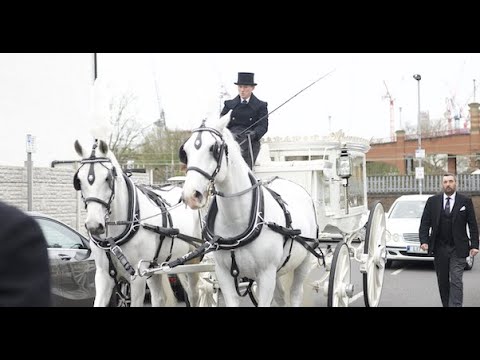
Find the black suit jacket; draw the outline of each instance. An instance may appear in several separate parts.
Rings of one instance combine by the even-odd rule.
[[[268,116],[267,102],[261,101],[252,93],[249,101],[245,108],[240,109],[241,99],[238,94],[234,99],[226,100],[220,116],[223,116],[231,110],[230,121],[227,127],[234,135],[238,134],[263,117],[263,119],[247,130],[252,132],[252,140],[259,141],[263,135],[268,131]],[[244,133],[242,137],[246,137]]]
[[[40,227],[34,219],[16,208],[0,202],[0,307],[19,307],[42,307],[51,306],[50,271],[47,244]]]
[[[471,199],[457,192],[456,194],[454,206],[451,211],[452,217],[452,233],[457,256],[462,257],[467,257],[469,253],[470,248],[479,248],[479,236],[476,218],[473,204]],[[443,211],[443,193],[431,197],[427,200],[421,220],[419,231],[419,236],[421,244],[427,243],[429,247],[427,252],[433,256],[435,251],[435,246],[439,236],[441,212]],[[466,229],[467,224],[469,226],[470,238],[468,237]]]

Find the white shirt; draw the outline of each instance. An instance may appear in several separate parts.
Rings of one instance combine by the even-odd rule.
[[[249,103],[250,97],[246,99],[241,99],[241,103],[243,103],[243,101],[247,101],[247,105]]]
[[[453,209],[453,208],[455,201],[456,192],[455,191],[452,195],[448,196],[444,193],[443,196],[443,208],[445,211],[446,200],[447,202],[447,197],[450,197],[450,213]]]

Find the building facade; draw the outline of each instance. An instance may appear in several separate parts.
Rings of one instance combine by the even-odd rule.
[[[453,173],[457,173],[457,161],[459,156],[468,156],[470,162],[469,167],[473,168],[478,166],[478,161],[480,161],[480,104],[476,102],[469,104],[469,108],[471,123],[470,129],[457,129],[431,134],[422,135],[421,140],[421,147],[427,155],[438,154],[444,154],[448,155],[447,168],[446,170]],[[380,162],[396,167],[400,175],[408,175],[416,162],[415,153],[419,146],[418,136],[414,136],[406,135],[404,130],[398,130],[396,133],[396,141],[385,143],[371,143],[371,148],[367,155],[367,163],[374,162]]]

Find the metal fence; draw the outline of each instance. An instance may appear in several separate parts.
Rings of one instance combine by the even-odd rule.
[[[367,176],[367,192],[372,194],[395,193],[419,193],[419,182],[416,180],[414,175],[406,175],[404,176]],[[457,190],[462,192],[471,193],[480,192],[480,174],[475,175],[469,174],[457,175]],[[442,189],[442,181],[443,175],[426,175],[422,184],[422,192],[427,194],[432,194],[440,192]]]

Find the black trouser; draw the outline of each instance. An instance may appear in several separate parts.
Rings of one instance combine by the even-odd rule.
[[[443,307],[462,307],[463,303],[463,274],[466,264],[466,257],[458,257],[453,246],[439,243],[436,247],[434,261],[437,277],[440,295]]]
[[[253,165],[254,165],[260,150],[260,142],[252,139],[251,144],[253,154],[251,155],[250,150],[249,137],[245,137],[240,141],[239,141],[241,149],[242,156],[250,168],[251,169],[253,169]],[[253,155],[253,164],[252,161],[252,156]]]

